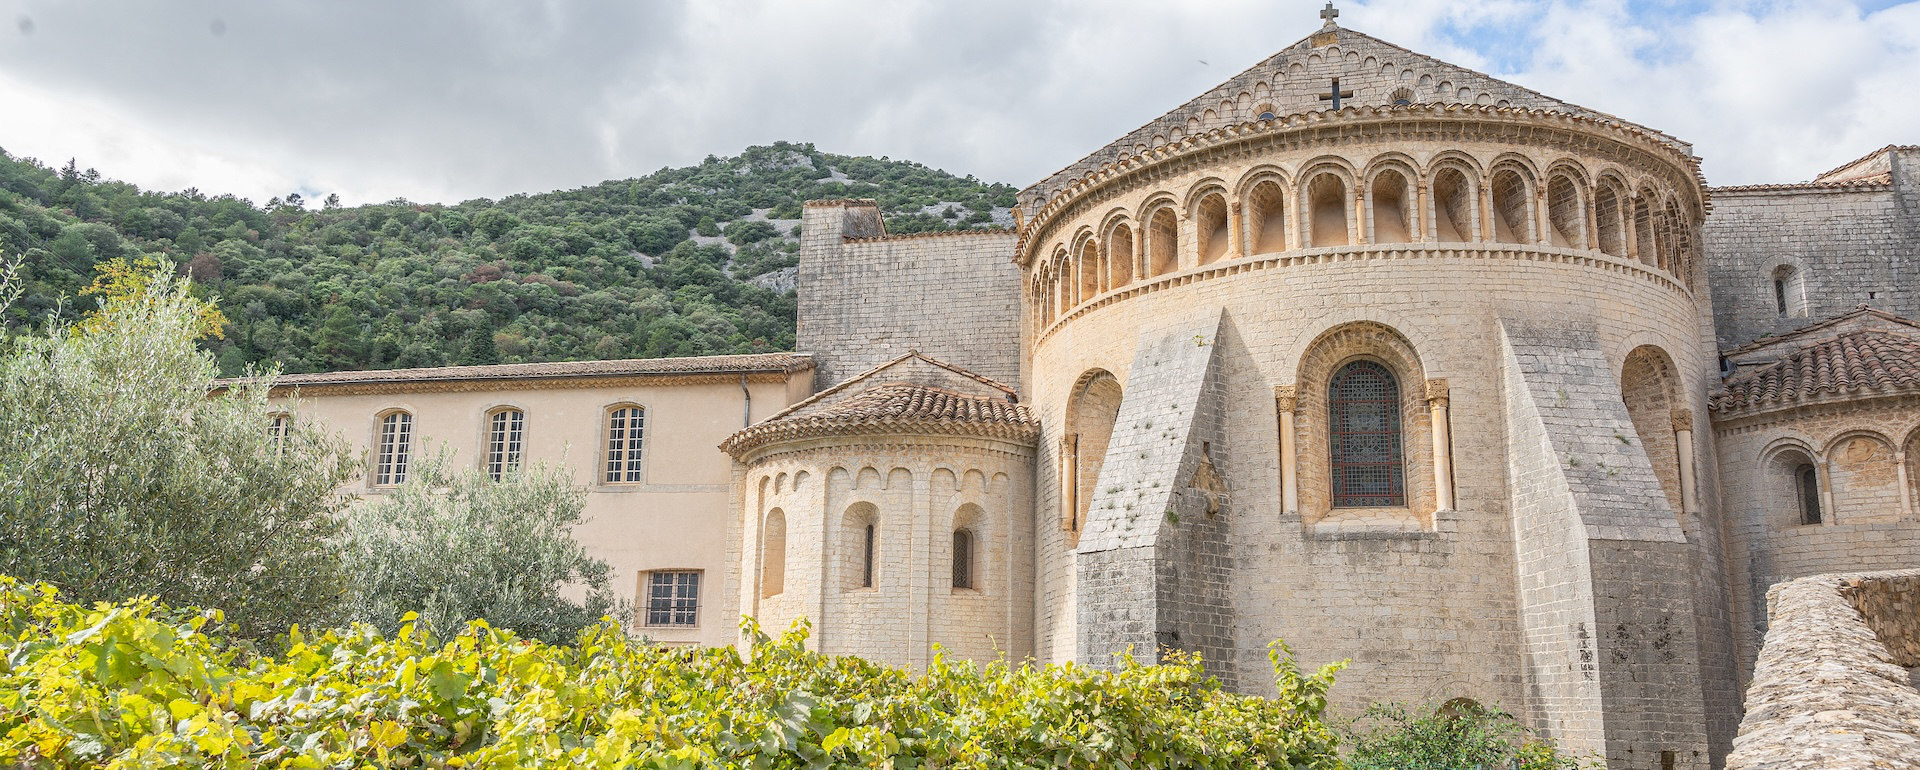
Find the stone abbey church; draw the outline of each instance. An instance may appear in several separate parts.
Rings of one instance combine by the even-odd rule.
[[[1617,768],[1711,768],[1727,754],[1767,617],[1766,588],[1807,574],[1920,565],[1920,146],[1883,148],[1805,183],[1711,188],[1683,140],[1410,51],[1332,24],[1023,191],[1014,229],[891,236],[871,200],[814,200],[805,207],[797,353],[292,375],[279,382],[301,418],[325,421],[367,452],[368,470],[352,491],[380,495],[431,442],[496,473],[519,462],[565,462],[592,491],[581,540],[616,567],[639,631],[665,643],[732,644],[742,614],[776,629],[806,617],[819,650],[918,666],[934,655],[1108,665],[1120,651],[1192,650],[1234,689],[1271,693],[1268,643],[1284,638],[1308,665],[1351,658],[1335,692],[1341,705],[1468,698],[1506,708],[1576,752],[1600,752]]]

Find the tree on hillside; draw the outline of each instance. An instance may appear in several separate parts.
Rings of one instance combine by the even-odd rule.
[[[357,506],[349,516],[346,536],[348,569],[356,578],[348,603],[351,619],[394,631],[408,611],[418,613],[419,622],[441,638],[458,632],[468,620],[485,618],[491,626],[552,642],[565,642],[613,609],[609,564],[589,556],[570,531],[584,521],[585,490],[573,485],[564,469],[542,465],[514,470],[495,482],[477,468],[455,469],[450,452],[417,462],[400,488]],[[581,599],[568,598],[569,588],[580,592]]]
[[[0,355],[0,570],[53,584],[78,601],[116,601],[151,594],[172,602],[224,608],[235,634],[266,637],[293,624],[331,621],[347,582],[334,542],[345,500],[333,493],[359,466],[341,442],[291,417],[287,430],[273,430],[278,408],[269,404],[267,378],[234,387],[220,397],[208,398],[218,365],[195,341],[218,328],[219,311],[191,294],[189,282],[163,271],[106,273],[96,286],[103,306],[77,326],[49,322],[43,332],[20,335]],[[0,306],[12,291],[0,287]]]

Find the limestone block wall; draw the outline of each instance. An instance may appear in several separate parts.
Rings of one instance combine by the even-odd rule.
[[[972,231],[886,236],[873,201],[810,201],[805,209],[798,280],[798,322],[796,348],[816,352],[816,388],[828,387],[913,349],[1004,382],[1016,382],[1019,372],[1019,269],[1010,263],[1015,236],[1005,231]]]
[[[1704,227],[1709,279],[1713,287],[1715,324],[1721,348],[1731,348],[1763,336],[1785,332],[1865,304],[1911,318],[1920,316],[1920,177],[1920,152],[1909,152],[1893,165],[1893,182],[1831,187],[1805,185],[1715,189],[1712,212]],[[1788,281],[1787,312],[1780,312],[1773,283],[1776,276],[1796,272],[1799,283]]]
[[[1913,669],[1920,664],[1920,570],[1808,576],[1776,585],[1767,594],[1772,621],[1746,700],[1746,714],[1726,765],[1729,770],[1920,767],[1920,688],[1915,687]]]
[[[1920,567],[1920,427],[1920,397],[1853,398],[1716,418],[1715,425],[1729,523],[1729,581],[1732,585],[1743,682],[1750,674],[1769,622],[1765,604],[1770,587],[1785,581],[1825,573]],[[1808,464],[1815,468],[1820,521],[1808,523],[1796,471]]]
[[[759,451],[744,464],[741,508],[743,538],[741,607],[772,631],[803,617],[812,624],[812,646],[829,654],[851,654],[896,664],[926,665],[936,644],[955,657],[979,661],[1025,658],[1032,651],[1032,448],[997,440],[950,436],[861,436],[777,444]],[[954,530],[972,532],[973,588],[953,586]],[[873,580],[867,582],[865,537],[868,524],[874,527]],[[785,534],[769,531],[770,514],[779,511]],[[780,548],[781,558],[769,559],[769,548]]]

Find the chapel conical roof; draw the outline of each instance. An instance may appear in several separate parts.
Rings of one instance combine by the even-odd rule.
[[[1385,107],[1404,101],[1409,104],[1463,104],[1522,110],[1544,110],[1627,126],[1654,136],[1689,156],[1691,146],[1663,133],[1375,38],[1363,33],[1329,24],[1175,109],[1129,133],[1024,190],[1023,199],[1033,204],[1104,165],[1206,131],[1247,122],[1331,110],[1331,82],[1337,77],[1342,93],[1340,108]]]

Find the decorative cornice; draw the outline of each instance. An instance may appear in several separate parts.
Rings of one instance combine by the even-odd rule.
[[[571,390],[624,387],[668,387],[721,384],[738,386],[744,373],[701,373],[689,374],[616,375],[588,377],[489,379],[483,380],[441,380],[335,383],[275,384],[269,391],[270,397],[276,398],[306,394],[317,396],[380,395],[420,393],[457,393],[544,390]],[[791,377],[788,373],[744,372],[746,381],[753,384],[784,383]],[[227,385],[216,385],[209,394],[218,394],[227,390]]]
[[[1552,110],[1472,105],[1422,103],[1404,106],[1371,106],[1298,114],[1266,120],[1249,121],[1190,136],[1104,164],[1082,176],[1068,180],[1042,203],[1021,229],[1014,260],[1024,266],[1031,262],[1029,247],[1034,235],[1054,222],[1071,203],[1093,191],[1165,165],[1226,153],[1260,141],[1271,141],[1297,134],[1305,135],[1302,144],[1337,144],[1369,140],[1366,128],[1386,124],[1428,124],[1459,129],[1471,126],[1507,126],[1532,134],[1545,130],[1602,138],[1633,147],[1648,155],[1665,155],[1679,171],[1690,172],[1702,216],[1711,208],[1699,159],[1679,149],[1665,135],[1616,120],[1605,121]]]

